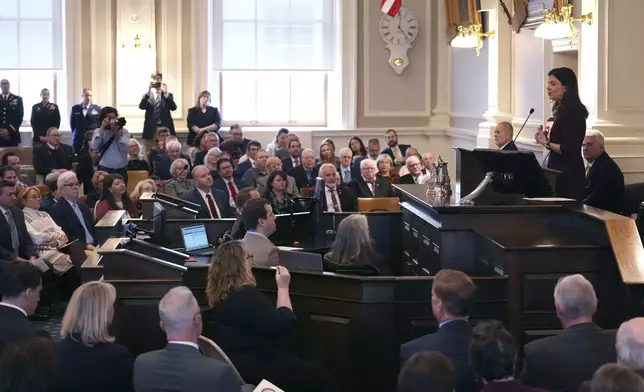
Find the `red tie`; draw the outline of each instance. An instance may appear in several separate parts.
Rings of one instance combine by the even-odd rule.
[[[234,201],[236,200],[237,192],[235,188],[235,186],[232,181],[229,181],[228,183],[228,187],[233,200]]]
[[[294,158],[294,167],[298,167],[300,165],[299,160],[299,158]]]
[[[211,211],[211,217],[217,219],[215,218],[219,218],[215,204],[211,194],[208,194],[206,195],[210,211]]]

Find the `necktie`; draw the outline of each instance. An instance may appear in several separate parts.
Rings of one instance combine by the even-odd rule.
[[[294,167],[298,167],[300,165],[299,158],[294,158]]]
[[[234,185],[232,181],[228,181],[228,187],[233,200],[236,200],[237,194],[237,192]]]
[[[392,149],[393,153],[396,160],[398,160],[402,157],[401,152],[398,146],[397,146],[393,148]]]
[[[327,188],[331,196],[332,205],[333,209],[333,212],[341,212],[338,203],[338,201],[335,195],[335,188],[329,187],[328,187]]]
[[[350,183],[351,181],[351,174],[349,169],[345,169],[343,179],[344,183]]]
[[[6,220],[8,225],[9,225],[13,249],[16,254],[17,255],[19,251],[19,239],[16,225],[12,215],[10,211],[8,209],[5,213]]]
[[[369,185],[369,187],[374,197],[375,197],[376,193],[375,188],[375,181],[372,181],[368,183]]]
[[[588,178],[590,169],[591,169],[591,165],[588,165],[585,171],[585,178]]]
[[[307,179],[307,183],[311,184],[311,170],[309,169],[305,169],[305,171]]]
[[[211,217],[217,219],[215,218],[219,218],[219,215],[218,215],[216,206],[212,197],[211,194],[207,194],[206,196],[209,208],[211,212]]]
[[[162,98],[160,90],[159,92],[158,90],[154,107],[154,117],[156,121],[157,125],[161,123],[161,108]]]

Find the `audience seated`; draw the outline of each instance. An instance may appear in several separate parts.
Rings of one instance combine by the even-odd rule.
[[[151,172],[151,170],[148,162],[144,159],[140,144],[135,138],[131,138],[128,143],[128,160],[127,171],[144,171]]]
[[[355,164],[353,157],[353,153],[350,148],[344,146],[339,152],[340,164],[337,169],[340,175],[341,179],[341,184],[346,185],[350,184],[352,180],[358,178],[360,175],[360,168],[359,163]]]
[[[129,219],[138,217],[138,210],[127,193],[126,185],[122,177],[117,174],[107,175],[104,181],[101,196],[101,200],[97,205],[95,209],[95,218],[97,222],[108,212],[114,210],[126,210],[123,219],[124,221]]]
[[[2,165],[10,167],[14,169],[17,176],[17,180],[16,184],[20,186],[30,186],[36,184],[28,178],[27,174],[21,173],[21,165],[20,158],[15,152],[9,151],[4,154],[2,158]]]
[[[157,188],[154,181],[151,179],[146,179],[139,182],[135,187],[130,196],[131,201],[135,204],[140,216],[141,208],[139,200],[144,193],[152,193],[156,192]]]
[[[103,187],[103,183],[108,173],[104,171],[95,171],[91,179],[92,186],[90,191],[87,193],[87,188],[85,193],[87,197],[86,204],[90,209],[94,209],[96,205],[100,200],[102,192]]]
[[[76,240],[86,245],[86,249],[93,250],[95,242],[96,234],[93,219],[88,207],[84,204],[79,202],[79,185],[78,180],[74,172],[69,171],[61,174],[58,180],[58,187],[61,194],[61,199],[51,208],[51,216],[59,227],[60,226],[66,234],[70,242]]]
[[[295,179],[296,187],[301,190],[303,188],[314,187],[316,184],[316,179],[318,175],[318,168],[315,163],[315,152],[309,148],[302,151],[301,158],[302,161],[300,165],[288,171],[288,174]]]
[[[339,157],[335,156],[335,145],[332,140],[327,138],[323,140],[320,146],[319,151],[319,155],[316,159],[316,164],[320,165],[326,163],[332,163],[335,167],[339,167],[340,163]]]
[[[498,149],[507,151],[518,150],[517,146],[513,140],[513,127],[511,123],[506,121],[500,121],[497,125],[494,131],[494,142]]]
[[[248,143],[246,151],[246,155],[240,157],[238,165],[236,169],[236,177],[240,179],[244,178],[247,171],[256,167],[256,162],[255,162],[257,154],[262,148],[260,143],[254,140]],[[268,153],[266,153],[266,159],[268,159]],[[264,164],[265,166],[265,159]]]
[[[288,172],[288,171],[301,165],[301,155],[302,149],[301,144],[299,140],[295,139],[296,140],[290,140],[288,144],[289,156],[281,160],[283,170]]]
[[[38,305],[42,288],[42,279],[40,270],[32,264],[19,261],[15,261],[3,265],[0,274],[0,295],[3,299],[0,303],[0,354],[9,343],[33,336],[50,337],[46,331],[40,330],[27,318],[35,312]]]
[[[156,135],[156,147],[151,148],[148,152],[147,150],[145,156],[149,162],[151,171],[155,172],[154,164],[157,160],[157,157],[166,153],[166,139],[170,136],[170,132],[168,128],[164,127],[158,127]]]
[[[58,392],[58,365],[56,355],[56,348],[51,339],[33,336],[25,338],[8,345],[5,350],[0,353],[0,392]]]
[[[283,340],[289,338],[294,331],[296,321],[289,294],[290,273],[284,267],[278,266],[275,275],[277,286],[277,299],[276,304],[271,303],[267,297],[255,287],[255,281],[251,268],[253,254],[241,241],[232,241],[218,246],[209,269],[206,293],[210,309],[204,312],[205,326],[204,335],[215,341],[224,351],[246,382],[256,385],[264,378],[285,391],[334,391],[333,382],[329,374],[323,369],[314,364],[303,361],[284,349]],[[246,206],[255,201],[251,199]]]
[[[45,185],[47,185],[49,192],[48,194],[43,196],[41,200],[40,206],[40,210],[49,213],[54,204],[60,199],[60,194],[57,183],[59,177],[62,172],[56,171],[48,174],[45,178]]]
[[[246,187],[241,189],[237,195],[235,202],[237,216],[234,224],[230,232],[230,239],[241,240],[245,236],[246,230],[243,224],[242,210],[247,201],[251,199],[259,199],[260,195],[256,188]]]
[[[582,145],[582,149],[583,155],[587,162],[586,177],[583,204],[589,205],[598,208],[616,213],[623,213],[625,198],[625,190],[624,177],[620,168],[617,164],[607,153],[604,148],[604,137],[602,133],[598,131],[592,130],[587,132]]]
[[[190,169],[188,161],[182,158],[177,158],[170,166],[171,181],[167,182],[163,189],[163,193],[172,196],[181,198],[191,190],[194,186],[193,179],[189,178]]]
[[[331,272],[337,272],[340,270],[345,273],[350,273],[355,272],[362,275],[377,275],[392,276],[391,269],[388,261],[383,258],[373,247],[368,224],[367,219],[365,215],[353,214],[342,220],[338,226],[334,242],[331,251],[324,256],[325,262],[331,262],[324,265]]]
[[[410,146],[407,150],[405,156],[405,161],[403,165],[399,167],[398,176],[401,177],[410,173],[406,163],[408,158],[412,156],[416,156],[420,161],[422,158],[419,152],[416,148]]]
[[[294,212],[304,212],[305,209],[301,202],[298,201],[294,198],[299,196],[299,193],[294,194],[289,191],[290,185],[295,186],[294,181],[290,184],[288,182],[289,177],[282,170],[272,171],[267,180],[267,185],[262,195],[263,198],[269,201],[275,214],[288,214]]]
[[[173,176],[171,171],[171,167],[174,162],[179,159],[183,159],[189,166],[191,161],[187,155],[181,153],[182,144],[175,140],[166,141],[166,153],[157,155],[154,162],[154,174],[163,180],[170,180]],[[182,168],[186,164],[179,166]],[[189,168],[186,172],[190,172]]]
[[[450,361],[442,354],[435,352],[424,352],[415,354],[406,362],[401,371],[398,379],[397,392],[453,392],[455,387],[454,374],[454,369]]]
[[[248,200],[242,209],[242,221],[245,229],[247,230],[242,241],[253,257],[254,264],[265,267],[278,265],[279,261],[278,248],[267,238],[274,233],[276,229],[276,219],[269,201],[265,199],[260,198]]]
[[[76,289],[69,302],[62,321],[61,332],[62,341],[57,343],[58,361],[60,369],[60,390],[68,392],[92,391],[97,392],[125,392],[132,391],[133,357],[124,346],[114,343],[115,338],[110,335],[108,330],[114,315],[114,305],[116,298],[116,290],[111,284],[100,281],[92,281],[84,284]]]
[[[435,156],[430,152],[428,152],[424,154],[422,159],[425,170],[429,170],[435,166],[436,160]]]
[[[26,185],[20,183],[18,179],[18,173],[13,167],[6,165],[0,167],[0,179],[8,182],[12,184],[15,188],[17,193],[18,192],[23,189]]]
[[[404,363],[414,354],[426,351],[434,351],[445,355],[450,361],[454,368],[456,392],[467,392],[477,390],[475,379],[475,375],[470,363],[470,343],[472,332],[472,328],[469,323],[469,315],[474,303],[474,295],[475,287],[471,279],[464,272],[448,269],[444,269],[435,274],[431,295],[432,312],[439,325],[438,331],[432,334],[426,335],[401,345],[400,356]]]
[[[360,165],[361,172],[361,176],[352,181],[349,185],[354,191],[358,198],[385,197],[396,197],[391,184],[386,178],[376,176],[377,171],[376,162],[369,160],[363,160]]]
[[[220,145],[221,150],[228,153],[233,161],[239,160],[246,152],[249,144],[251,140],[243,137],[243,133],[242,128],[239,124],[233,124],[230,128],[228,135],[229,136],[228,140],[223,141]]]
[[[412,155],[405,160],[406,164],[405,166],[408,170],[408,174],[401,175],[398,181],[399,184],[422,184],[426,182],[428,178],[427,177],[426,171],[423,166],[419,157],[415,155]],[[411,149],[409,147],[408,151]]]
[[[205,156],[203,164],[210,170],[213,177],[215,179],[219,177],[219,173],[217,171],[217,161],[226,155],[219,148],[215,147],[208,150]]]
[[[227,194],[230,205],[234,207],[236,199],[240,189],[247,187],[247,184],[241,180],[234,178],[234,172],[233,165],[230,159],[221,158],[217,160],[216,170],[219,174],[215,180],[213,185],[215,189],[219,190]]]
[[[214,148],[219,148],[219,134],[215,132],[208,132],[199,138],[201,143],[198,151],[196,152],[194,161],[194,166],[204,164],[207,153]]]
[[[5,262],[18,261],[34,263],[37,258],[37,254],[36,249],[27,230],[24,214],[21,209],[15,206],[16,198],[16,186],[12,183],[6,180],[0,180],[0,211],[2,214],[2,219],[0,219],[0,232],[5,233],[5,235],[0,236],[0,270]]]
[[[582,275],[577,274],[561,278],[554,289],[554,299],[557,315],[564,329],[559,335],[533,341],[526,345],[524,351],[524,361],[521,379],[527,385],[552,391],[576,391],[584,381],[590,380],[595,371],[602,365],[616,360],[615,331],[604,331],[592,322],[597,306],[597,299],[592,284]]]
[[[183,199],[200,205],[201,207],[196,218],[231,218],[235,217],[234,209],[230,206],[226,193],[213,187],[213,179],[208,169],[203,165],[199,165],[193,169],[192,174],[194,181],[194,188],[184,195]]]
[[[348,146],[352,152],[354,162],[360,159],[368,159],[368,153],[366,148],[361,138],[355,136],[349,139]]]
[[[46,132],[46,143],[40,145],[40,146],[33,149],[33,163],[36,174],[44,176],[57,171],[71,170],[75,158],[72,146],[67,145],[60,142],[60,131],[56,128],[49,128]]]
[[[270,157],[276,157],[281,160],[286,158],[289,156],[288,139],[289,130],[285,128],[280,128],[276,134],[272,142],[268,144],[266,150]]]
[[[257,151],[255,157],[256,157],[252,167],[245,171],[243,175],[242,179],[248,186],[257,187],[259,178],[268,175],[267,168],[267,164],[269,157],[268,152],[261,149]],[[253,143],[249,144],[249,148],[252,148]],[[241,169],[242,164],[240,164],[237,170]]]
[[[352,188],[343,185],[339,185],[338,174],[335,166],[329,163],[321,165],[319,173],[323,180],[324,188],[324,197],[322,197],[322,208],[324,212],[347,212],[358,211],[356,195]]]
[[[590,385],[590,392],[644,392],[644,380],[636,373],[627,367],[617,364],[611,364],[602,365],[593,376]]]
[[[397,173],[393,168],[394,166],[393,161],[389,155],[385,154],[380,154],[375,161],[378,171],[376,176],[384,178],[388,180],[393,184],[397,184],[399,181],[399,172]]]
[[[97,169],[98,152],[92,149],[90,143],[93,136],[93,131],[88,131],[85,135],[80,148],[76,156],[78,164],[76,171],[79,180],[82,183],[85,195],[89,195],[96,192],[94,188],[92,180]]]
[[[380,142],[377,138],[373,138],[368,141],[368,151],[369,159],[376,160],[381,154]],[[392,161],[392,167],[393,165],[393,159]]]
[[[277,171],[283,172],[286,177],[286,192],[292,195],[299,197],[300,195],[295,179],[287,174],[282,168],[282,162],[276,157],[272,157],[267,160],[266,167],[266,175],[258,178],[257,177],[256,186],[260,193],[265,193],[267,190],[267,183],[270,175]]]
[[[402,165],[405,161],[406,151],[411,145],[398,144],[398,136],[396,131],[390,128],[385,134],[386,139],[388,147],[382,150],[381,154],[388,154],[393,161],[395,165]]]

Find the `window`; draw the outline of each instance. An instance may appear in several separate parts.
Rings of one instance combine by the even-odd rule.
[[[22,96],[25,110],[24,124],[28,126],[31,113],[31,107],[40,101],[40,93],[43,88],[49,89],[51,94],[50,100],[58,104],[60,108],[62,118],[66,118],[66,76],[64,70],[65,49],[64,44],[64,0],[1,0],[2,4],[0,8],[0,36],[3,42],[3,54],[0,58],[0,79],[8,79],[11,84],[12,93]]]
[[[264,126],[327,126],[329,82],[336,68],[337,32],[336,0],[210,0],[209,44],[209,86],[214,104],[219,106],[225,124],[239,123],[243,125]]]

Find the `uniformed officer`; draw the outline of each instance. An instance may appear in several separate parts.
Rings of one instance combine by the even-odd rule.
[[[41,102],[33,105],[31,115],[31,124],[33,135],[32,143],[34,148],[37,148],[47,142],[47,138],[46,134],[48,129],[53,128],[59,128],[60,126],[61,119],[58,105],[50,101],[50,91],[45,87],[41,92]]]
[[[19,129],[23,121],[24,113],[23,101],[21,97],[10,93],[10,83],[6,78],[0,81],[0,88],[1,92],[0,97],[0,147],[12,147],[17,146],[21,143],[21,139]]]
[[[82,103],[73,106],[71,111],[70,122],[70,127],[73,132],[73,138],[72,143],[75,153],[78,154],[82,147],[85,133],[89,131],[93,132],[100,127],[99,118],[99,114],[101,110],[100,106],[92,104],[92,90],[88,88],[85,88],[82,93]]]

